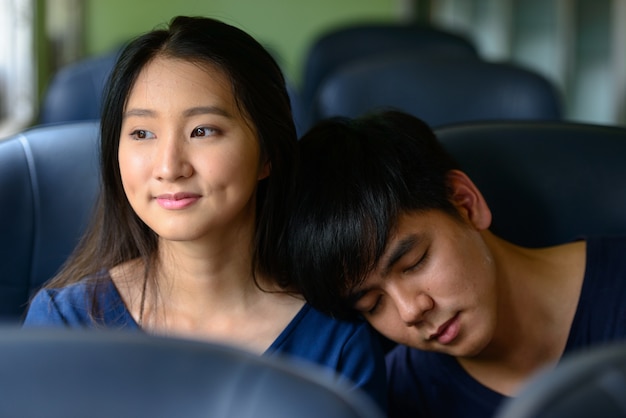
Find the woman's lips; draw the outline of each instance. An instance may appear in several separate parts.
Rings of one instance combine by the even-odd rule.
[[[200,195],[194,193],[182,192],[172,194],[166,194],[158,195],[156,198],[157,203],[162,207],[166,209],[173,210],[178,210],[183,209],[192,205],[200,199]]]

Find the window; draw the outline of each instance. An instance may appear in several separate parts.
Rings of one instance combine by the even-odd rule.
[[[0,138],[13,134],[28,125],[34,117],[36,106],[36,88],[34,38],[34,0],[0,0]]]

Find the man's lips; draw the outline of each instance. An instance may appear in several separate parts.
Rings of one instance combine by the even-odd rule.
[[[454,340],[458,334],[460,329],[459,316],[459,312],[439,327],[435,333],[431,334],[428,338],[429,341],[433,341],[435,340],[442,344],[447,344]]]

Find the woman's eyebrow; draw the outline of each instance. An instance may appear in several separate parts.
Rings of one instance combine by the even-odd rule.
[[[217,106],[200,106],[196,107],[193,107],[184,111],[183,115],[187,117],[192,116],[206,114],[215,114],[221,116],[228,117],[226,118],[231,118],[232,116],[229,112],[221,107]]]
[[[136,117],[150,117],[152,118],[156,117],[156,112],[152,110],[148,109],[138,108],[134,108],[124,112],[123,116],[124,120],[126,118],[135,116]]]
[[[213,114],[230,118],[232,117],[231,113],[221,107],[217,106],[198,106],[187,109],[183,112],[183,116],[188,117],[197,115],[208,114]],[[123,115],[124,118],[133,117],[131,116],[140,117],[148,117],[153,118],[157,116],[157,112],[153,110],[149,109],[139,108],[134,108],[125,112]]]

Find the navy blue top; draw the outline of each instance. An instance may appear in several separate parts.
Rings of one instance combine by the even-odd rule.
[[[403,346],[398,346],[387,355],[389,399],[389,416],[393,417],[484,418],[493,416],[501,403],[507,397],[484,386],[469,375],[452,356],[439,353],[421,351]],[[587,256],[585,276],[578,305],[565,349],[565,354],[594,345],[620,340],[626,340],[626,256],[626,238],[592,238],[587,240]]]
[[[326,316],[306,303],[264,354],[268,356],[286,356],[323,366],[327,370],[347,379],[370,396],[386,411],[386,381],[383,351],[376,336],[367,323],[342,321]],[[44,289],[38,292],[32,301],[23,324],[24,327],[49,326],[92,328],[102,327],[142,331],[125,306],[117,289],[108,274],[99,274],[98,281],[85,280],[59,289]],[[97,302],[98,313],[95,320],[92,311],[93,304]]]

